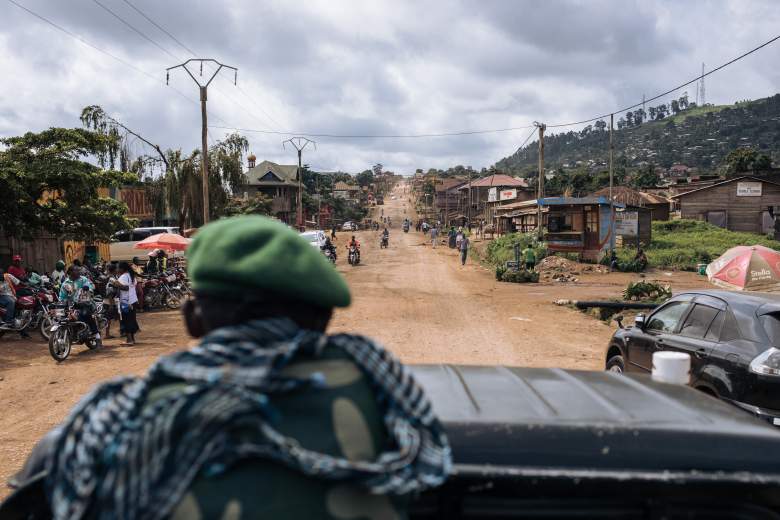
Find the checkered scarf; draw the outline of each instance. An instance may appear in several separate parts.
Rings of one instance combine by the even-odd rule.
[[[144,378],[120,378],[99,386],[79,403],[65,423],[47,464],[46,487],[54,518],[157,519],[170,515],[198,474],[213,475],[228,469],[237,460],[253,457],[269,458],[316,478],[357,481],[375,494],[405,494],[436,486],[445,480],[452,466],[450,446],[426,396],[408,371],[392,355],[367,338],[343,334],[331,336],[301,329],[288,319],[267,319],[219,329],[208,335],[198,347],[159,359]],[[373,388],[378,406],[383,412],[391,447],[372,461],[354,461],[309,450],[273,428],[273,408],[268,397],[304,387],[318,387],[324,383],[319,373],[305,379],[283,376],[280,371],[298,356],[316,356],[327,346],[343,350],[360,369]],[[149,403],[148,396],[151,389],[177,381],[187,384],[183,389]],[[248,428],[257,433],[253,440],[234,432]]]

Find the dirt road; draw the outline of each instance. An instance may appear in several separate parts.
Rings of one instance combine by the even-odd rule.
[[[618,296],[632,276],[621,274],[584,274],[576,284],[511,284],[495,282],[492,272],[470,261],[462,268],[456,252],[442,245],[434,250],[421,233],[403,233],[399,226],[411,205],[398,190],[395,200],[386,197],[387,205],[377,208],[393,220],[389,249],[380,250],[378,232],[357,232],[363,246],[363,262],[357,268],[346,264],[345,247],[349,233],[338,233],[339,260],[338,269],[345,274],[355,298],[352,307],[336,313],[332,330],[364,333],[378,339],[407,363],[431,363],[494,364],[599,369],[603,366],[602,351],[612,331],[609,326],[575,311],[550,304],[555,298],[590,299]],[[97,382],[121,375],[142,374],[158,356],[180,349],[190,343],[177,312],[139,314],[141,329],[136,347],[121,347],[118,340],[108,340],[104,348],[94,352],[78,346],[67,361],[58,365],[50,358],[45,342],[0,338],[0,482],[4,482],[22,464],[35,441],[66,416],[69,409]],[[658,273],[662,280],[673,283],[676,290],[702,284],[702,278],[682,272],[669,276]],[[0,498],[9,492],[0,483]]]

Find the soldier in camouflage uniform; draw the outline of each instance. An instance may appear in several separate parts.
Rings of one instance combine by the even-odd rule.
[[[198,347],[159,359],[144,378],[121,378],[100,386],[77,406],[67,420],[39,443],[16,483],[23,487],[0,509],[0,513],[20,510],[31,517],[48,513],[57,518],[123,518],[222,519],[279,518],[380,519],[405,518],[409,494],[443,483],[452,463],[447,439],[425,396],[404,367],[378,345],[361,336],[323,334],[335,308],[349,305],[351,297],[344,281],[323,256],[285,226],[260,217],[242,217],[214,222],[200,231],[187,253],[195,297],[183,307],[189,334],[202,339]],[[32,494],[46,494],[46,512]]]

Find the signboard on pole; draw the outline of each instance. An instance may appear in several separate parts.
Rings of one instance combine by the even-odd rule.
[[[758,197],[762,196],[762,182],[737,182],[737,196],[752,197]]]
[[[490,188],[488,191],[488,202],[497,202],[498,200],[497,188]]]
[[[638,233],[638,211],[620,211],[615,213],[615,235],[626,236],[636,236]]]
[[[515,189],[505,189],[500,191],[499,196],[499,200],[502,201],[507,200],[511,200],[517,198],[517,190]]]

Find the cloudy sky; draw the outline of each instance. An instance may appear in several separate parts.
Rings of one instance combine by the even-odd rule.
[[[114,57],[99,52],[5,0],[0,0],[0,131],[1,137],[54,126],[78,126],[81,108],[94,103],[163,148],[193,149],[200,144],[200,114],[197,88],[183,70],[174,71],[167,87],[164,69],[193,56],[189,50],[239,68],[238,87],[232,85],[232,74],[224,69],[209,91],[210,135],[217,140],[229,131],[216,126],[271,131],[358,135],[421,134],[524,127],[536,120],[551,123],[574,121],[614,110],[694,77],[703,62],[714,67],[780,33],[780,11],[775,0],[691,1],[581,1],[329,0],[316,1],[88,0],[14,0]],[[531,131],[521,130],[464,136],[394,139],[317,137],[318,149],[306,154],[304,160],[317,169],[359,171],[379,162],[397,173],[460,164],[482,168],[513,152]],[[706,80],[707,102],[725,103],[768,96],[780,92],[780,41]],[[285,136],[244,131],[257,158],[293,163],[294,154],[280,145]],[[142,15],[175,37],[178,43]]]

